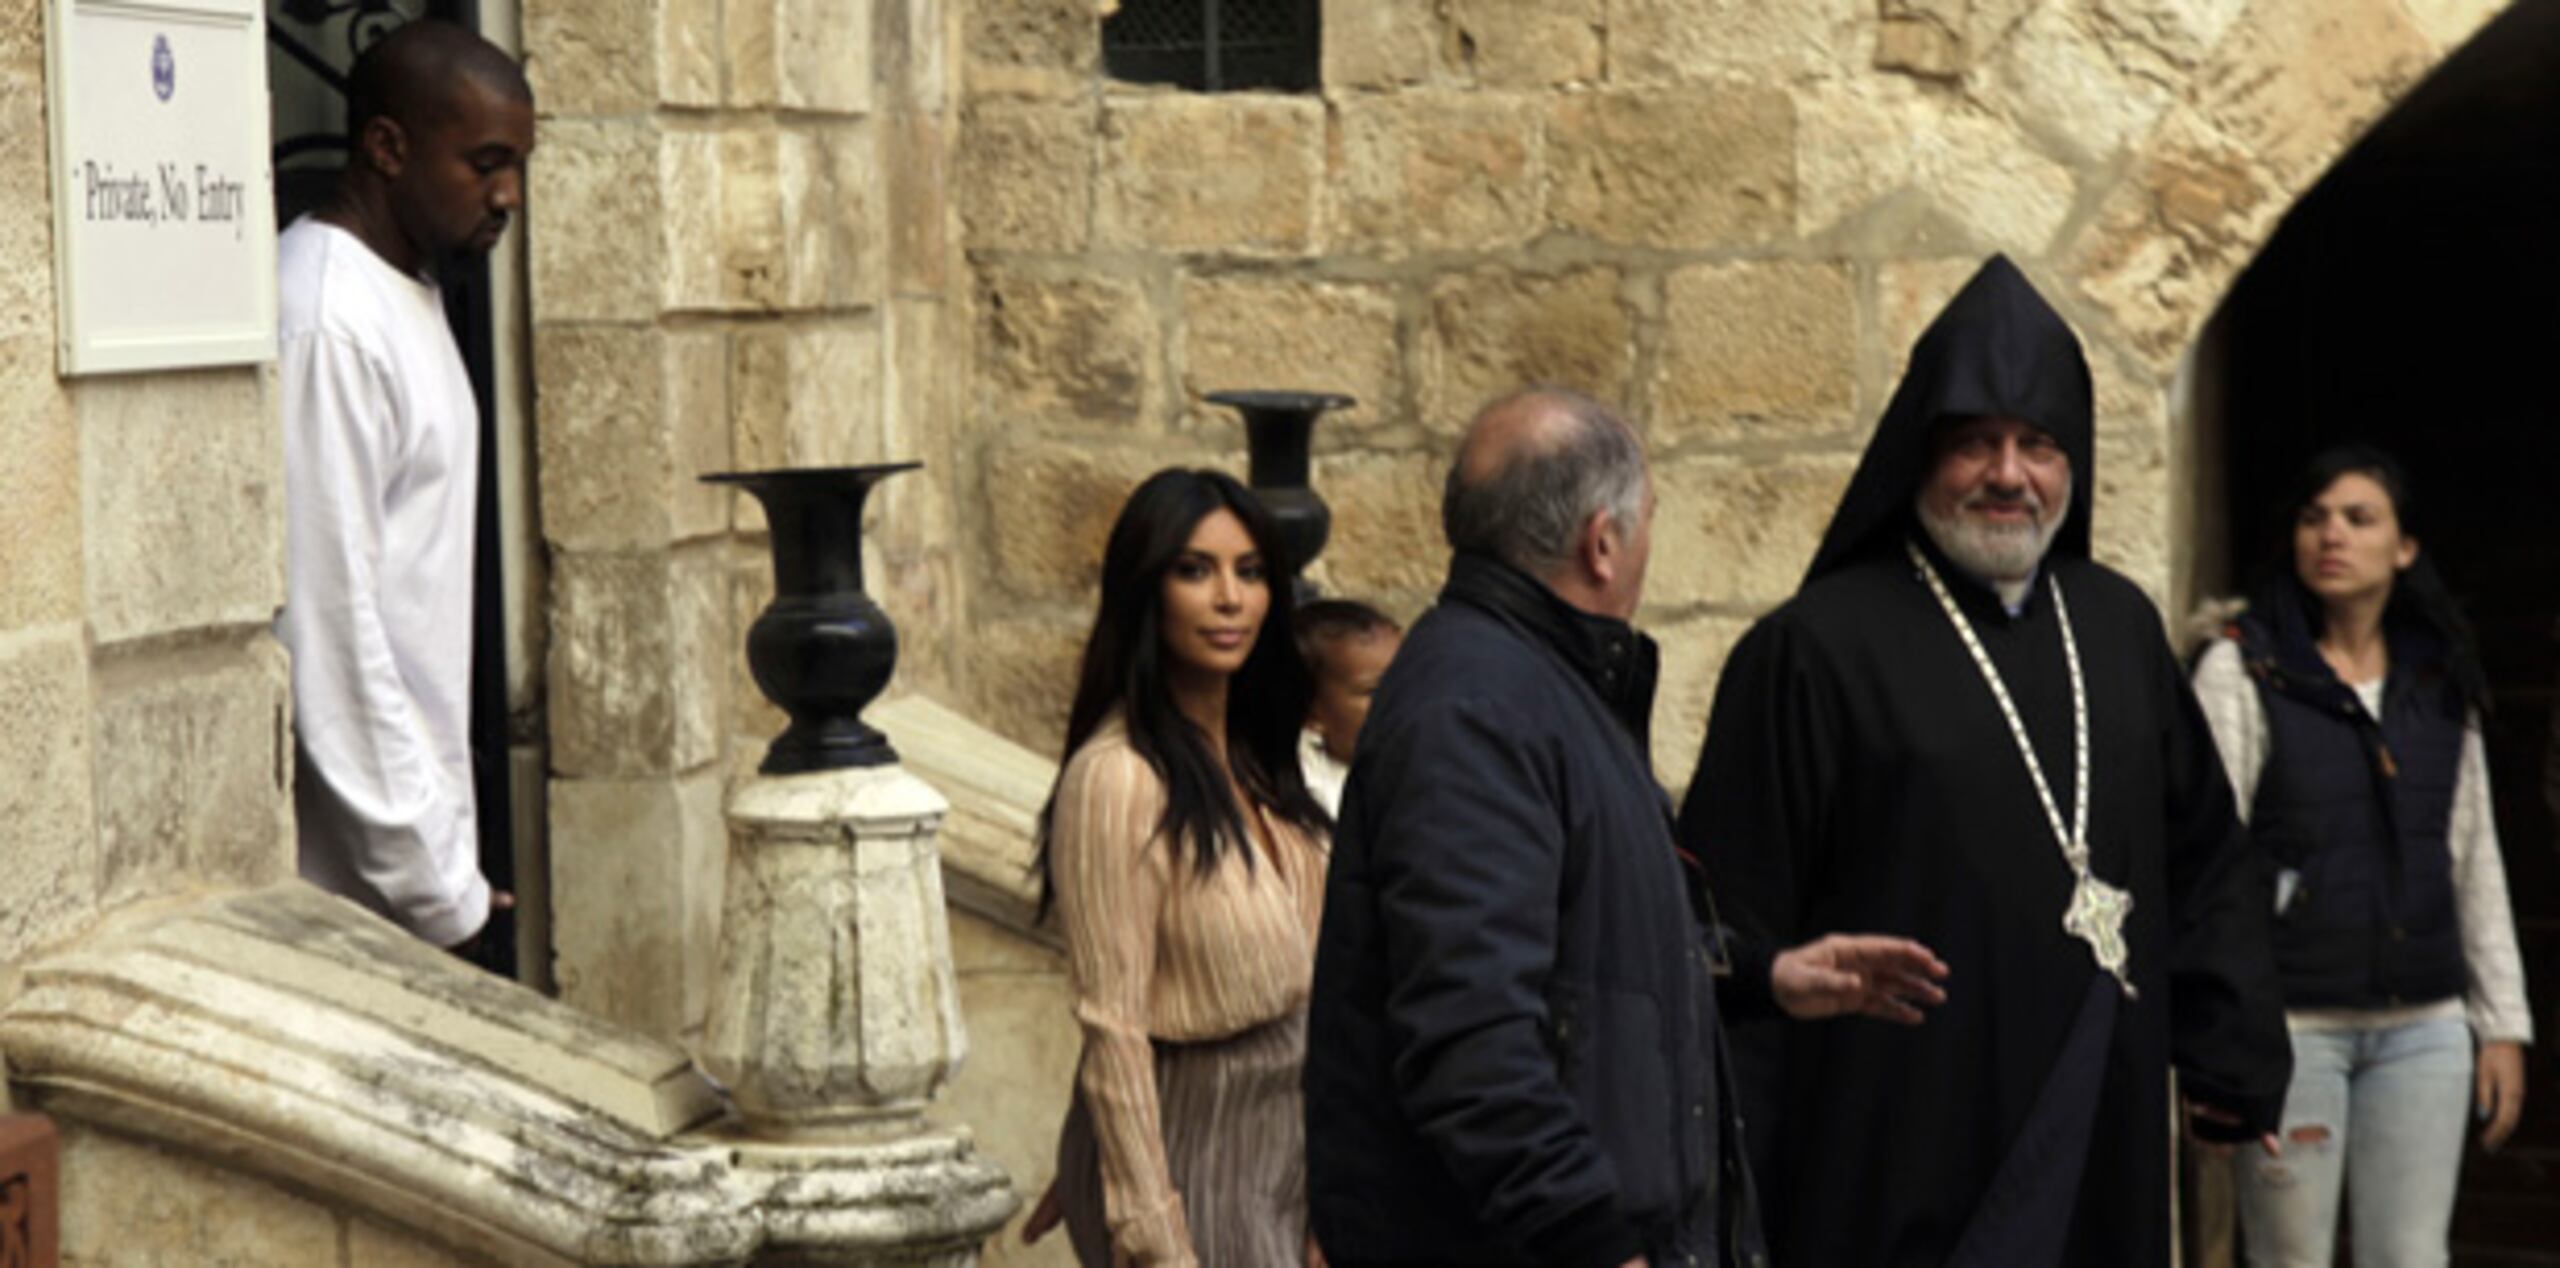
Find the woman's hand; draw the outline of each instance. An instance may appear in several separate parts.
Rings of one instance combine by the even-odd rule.
[[[1771,991],[1788,1016],[1805,1021],[1855,1013],[1915,1026],[1923,1020],[1921,1006],[1942,1003],[1947,995],[1936,983],[1947,977],[1948,969],[1928,948],[1910,939],[1881,935],[1832,934],[1777,954],[1771,966]]]
[[[2475,1095],[2478,1114],[2485,1122],[2480,1139],[2483,1149],[2494,1151],[2501,1147],[2514,1131],[2521,1116],[2526,1086],[2522,1045],[2511,1040],[2481,1044],[2475,1066]]]
[[[1020,1238],[1025,1245],[1034,1244],[1062,1223],[1063,1213],[1057,1182],[1054,1178],[1036,1203],[1021,1227]]]

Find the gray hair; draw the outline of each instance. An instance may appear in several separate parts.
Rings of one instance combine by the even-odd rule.
[[[1645,455],[1633,428],[1606,405],[1571,389],[1537,387],[1507,395],[1479,411],[1478,420],[1531,398],[1547,402],[1572,422],[1561,434],[1518,447],[1489,475],[1469,480],[1463,444],[1446,477],[1442,507],[1443,530],[1452,549],[1484,553],[1540,578],[1551,576],[1571,559],[1583,526],[1594,512],[1604,512],[1621,534],[1632,534],[1641,520],[1647,480]]]

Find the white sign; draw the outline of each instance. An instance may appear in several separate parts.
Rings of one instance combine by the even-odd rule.
[[[268,361],[275,351],[275,240],[264,22],[261,0],[50,0],[47,45],[61,370],[67,375]]]

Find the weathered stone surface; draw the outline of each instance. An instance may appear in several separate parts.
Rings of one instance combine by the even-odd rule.
[[[0,905],[0,963],[15,962],[29,949],[74,933],[97,907],[97,862],[93,846],[90,677],[80,625],[72,623],[0,633],[0,822],[8,823],[12,901]]]
[[[1026,1194],[1044,1190],[1053,1171],[1058,1130],[1067,1108],[1081,1047],[1081,1033],[1072,1016],[1063,955],[970,913],[954,909],[949,920],[961,999],[972,1037],[971,1058],[938,1102],[938,1113],[967,1124],[982,1148],[1011,1175]],[[1055,1237],[1029,1248],[1009,1234],[992,1240],[981,1268],[1074,1268],[1073,1254]]]
[[[1021,420],[1061,415],[1099,422],[1126,423],[1152,416],[1161,358],[1157,320],[1144,292],[1130,281],[1100,276],[1057,280],[987,270],[980,275],[977,296],[977,407],[984,416],[1000,420]]]
[[[1873,63],[1879,69],[1898,71],[1925,78],[1954,80],[1992,58],[2021,16],[2038,0],[1882,0]]]
[[[959,27],[954,20],[961,6],[951,0],[877,0],[872,30],[882,107],[913,110],[941,116],[950,104],[951,60]]]
[[[1651,748],[1657,779],[1678,799],[1694,773],[1723,663],[1751,623],[1747,618],[1709,615],[1669,624],[1642,622],[1660,646],[1661,666],[1652,719]]]
[[[1071,97],[1089,92],[1098,72],[1100,37],[1095,0],[1022,0],[1018,3],[966,5],[964,45],[967,57],[966,85],[972,95]]]
[[[2285,194],[2303,193],[2360,132],[2421,78],[2437,57],[2434,44],[2408,20],[2396,0],[2333,0],[2326,4],[2253,6],[2247,18],[2234,26],[2200,73],[2196,107],[2221,132],[2272,172]]]
[[[2108,193],[2096,216],[2065,253],[2070,271],[2154,370],[2164,370],[2182,356],[2234,278],[2271,233],[2288,205],[2273,180],[2246,150],[2180,106],[2164,120],[2143,161]]]
[[[1981,268],[1982,261],[1971,256],[1937,259],[1905,259],[1886,262],[1878,268],[1878,315],[1886,369],[1879,390],[1864,413],[1877,416],[1901,379],[1914,344],[1964,284]]]
[[[1846,264],[1774,261],[1701,265],[1673,272],[1666,281],[1662,351],[1652,398],[1651,432],[1663,444],[1702,438],[1720,441],[1771,441],[1840,430],[1848,425],[1855,396],[1858,343],[1856,291]]]
[[[1857,67],[1866,59],[1876,12],[1875,0],[1800,0],[1774,5],[1761,0],[1612,0],[1609,12],[1609,75],[1613,84],[1653,84],[1732,77],[1801,79],[1839,74]]]
[[[1610,242],[1675,249],[1700,249],[1762,242],[1784,234],[1793,222],[1797,196],[1797,126],[1790,96],[1774,88],[1735,85],[1714,88],[1595,93],[1564,98],[1555,106],[1547,146],[1555,176],[1549,213],[1556,226]]]
[[[675,779],[555,779],[549,786],[556,965],[562,1003],[671,1042],[699,1029],[706,1019],[714,983],[727,842],[721,811],[723,774],[716,768]]]
[[[535,5],[523,14],[524,68],[542,112],[554,116],[595,116],[645,111],[657,98],[660,74],[657,62],[661,38],[650,3]]]
[[[1323,563],[1328,577],[1327,592],[1394,607],[1438,593],[1449,572],[1449,544],[1440,531],[1440,484],[1450,469],[1448,456],[1437,453],[1332,454],[1316,461],[1316,487],[1333,510],[1333,536],[1324,549]]]
[[[969,712],[1009,740],[1055,759],[1062,743],[1084,639],[1089,631],[1089,613],[1076,620],[1063,617],[991,618],[976,622],[966,665],[974,705]],[[1098,535],[1091,546],[1097,560],[1101,543]]]
[[[2077,191],[2072,171],[2040,154],[2014,127],[1969,102],[1924,90],[1907,80],[1888,76],[1815,85],[1798,95],[1798,229],[1808,236],[1824,233],[1862,215],[1899,211],[1920,228],[1878,227],[1872,249],[1895,255],[1912,250],[2000,250],[2024,256],[2040,255],[2070,213]]]
[[[1615,269],[1588,266],[1552,275],[1520,274],[1492,267],[1444,278],[1432,290],[1422,343],[1423,417],[1428,427],[1455,433],[1480,406],[1495,395],[1535,381],[1576,388],[1615,404],[1626,401],[1633,371],[1633,319]]]
[[[101,377],[84,381],[74,393],[81,443],[82,524],[99,527],[84,534],[89,619],[100,644],[200,626],[267,623],[283,600],[282,443],[261,375],[248,369]]]
[[[1084,249],[1091,227],[1091,191],[1098,109],[1089,102],[1061,104],[981,100],[966,111],[960,130],[959,207],[970,249],[1071,253]]]
[[[718,756],[724,690],[730,658],[740,654],[742,639],[728,627],[729,601],[719,542],[708,542],[672,550],[603,554],[560,552],[555,555],[549,695],[553,771],[567,778],[667,775],[696,768]]]
[[[790,307],[839,309],[877,304],[884,293],[889,239],[886,221],[889,205],[877,126],[868,119],[830,124],[816,131],[788,130],[780,137],[778,173],[783,193],[783,224],[787,239],[787,303]],[[901,170],[894,176],[902,180],[915,174]]]
[[[1442,60],[1443,36],[1432,5],[1390,3],[1339,5],[1323,15],[1322,83],[1332,90],[1397,88],[1431,81]]]
[[[2248,0],[2097,0],[2090,6],[2112,31],[2110,42],[2117,56],[2130,65],[2150,64],[2163,69],[2190,69],[2211,53],[2241,14],[2249,8]]]
[[[8,544],[0,554],[0,630],[79,619],[83,612],[83,531],[80,483],[80,441],[68,400],[53,375],[53,343],[43,336],[0,337],[0,451],[9,457],[0,467],[0,541]]]
[[[32,335],[44,340],[43,366],[49,370],[53,360],[51,345],[56,309],[52,281],[52,226],[43,31],[47,6],[19,3],[0,15],[0,265],[0,333],[0,340]]]
[[[875,183],[885,185],[886,199],[871,199],[886,206],[886,244],[892,293],[905,298],[942,298],[952,290],[960,259],[951,247],[959,240],[951,188],[950,120],[946,114],[901,109],[882,116],[876,128],[881,150]],[[836,189],[859,186],[861,173],[851,168],[860,156],[850,156],[836,168]]]
[[[720,0],[658,0],[655,6],[658,30],[659,102],[668,105],[711,108],[720,104],[723,49],[720,42]]]
[[[732,457],[740,469],[853,465],[884,460],[881,429],[883,414],[880,334],[875,319],[861,319],[802,326],[761,326],[739,329],[731,335],[730,414]],[[763,517],[746,494],[733,494],[739,526],[760,529]]]
[[[1412,251],[1503,249],[1524,243],[1542,228],[1546,161],[1542,112],[1537,98],[1450,92],[1352,97],[1339,104],[1338,182],[1334,233],[1339,244],[1364,253],[1396,257]]]
[[[582,551],[661,546],[728,527],[728,493],[700,484],[698,476],[730,468],[726,349],[721,335],[705,331],[665,332],[645,327],[545,326],[534,333],[535,373],[542,390],[538,456],[544,536],[557,546]]]
[[[1401,399],[1395,299],[1380,287],[1259,276],[1189,277],[1181,289],[1186,331],[1182,351],[1185,390],[1210,427],[1234,427],[1232,411],[1199,403],[1207,392],[1234,388],[1266,387],[1343,392],[1359,400],[1357,407],[1327,415],[1321,428],[1368,427],[1397,410]]]
[[[482,1268],[492,1262],[471,1253],[449,1248],[416,1231],[392,1226],[357,1217],[346,1218],[347,1268]]]
[[[721,32],[726,53],[724,99],[732,107],[757,108],[778,105],[781,94],[783,48],[778,23],[779,0],[722,0]]]
[[[548,118],[539,123],[537,156],[528,164],[528,232],[533,304],[543,321],[645,320],[657,315],[664,271],[680,258],[667,250],[672,225],[661,224],[662,197],[669,194],[678,205],[703,196],[703,188],[669,181],[662,196],[656,129],[644,121]]]
[[[1451,0],[1446,4],[1448,39],[1458,65],[1486,88],[1541,88],[1594,81],[1602,74],[1604,24],[1602,0]]]
[[[96,669],[95,766],[99,796],[96,812],[101,901],[108,906],[205,882],[254,886],[291,877],[295,866],[290,810],[293,743],[288,728],[290,689],[285,653],[272,639],[257,634],[243,645],[106,657]]]
[[[851,213],[855,224],[867,226],[868,200],[857,210],[834,206],[832,172],[807,133],[749,126],[721,132],[668,132],[660,151],[660,180],[668,191],[681,191],[665,218],[666,308],[739,311],[814,305],[826,289],[821,281],[833,264],[817,254],[832,251],[834,241],[825,219]]]
[[[1847,454],[1751,460],[1714,456],[1670,460],[1656,465],[1657,507],[1646,597],[1649,602],[1669,607],[1702,602],[1755,611],[1792,596],[1849,479],[1857,455]]]
[[[2440,52],[2448,54],[2479,32],[2488,21],[2510,6],[2500,0],[2402,0],[2402,6],[2411,20],[2436,46]]]
[[[2102,162],[2141,139],[2171,99],[2171,81],[2127,66],[2118,49],[2109,46],[2110,31],[2103,18],[2086,10],[2050,5],[2031,13],[2016,31],[1987,78],[2012,117],[2029,133],[2077,162]]]
[[[1066,441],[1020,441],[991,447],[983,472],[982,504],[990,508],[988,546],[998,581],[1014,594],[1086,605],[1093,601],[1103,549],[1111,525],[1130,491],[1149,474],[1163,466],[1186,462],[1188,456],[1156,449],[1116,448]]]
[[[842,114],[864,112],[871,108],[873,93],[872,21],[874,0],[776,0],[776,41],[780,54],[778,94],[782,105],[793,109]]]
[[[2093,557],[2123,572],[2144,588],[2156,606],[2164,606],[2170,591],[2176,543],[2174,497],[2165,447],[2159,438],[2101,434],[2098,441],[2096,490],[2092,508]]]
[[[1255,256],[1302,256],[1314,247],[1320,190],[1323,186],[1325,115],[1322,103],[1309,98],[1250,94],[1179,95],[1109,98],[1104,111],[1104,156],[1096,229],[1102,244],[1128,249]]]
[[[138,1268],[181,1263],[209,1268],[262,1268],[279,1264],[340,1265],[340,1220],[323,1205],[227,1167],[76,1123],[62,1129],[61,1212],[63,1262],[87,1268]]]

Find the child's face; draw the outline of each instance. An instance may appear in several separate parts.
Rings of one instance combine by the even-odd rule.
[[[1316,687],[1309,720],[1322,737],[1327,753],[1337,761],[1348,764],[1380,679],[1401,643],[1401,635],[1387,631],[1370,631],[1347,635],[1321,643],[1317,659]]]

